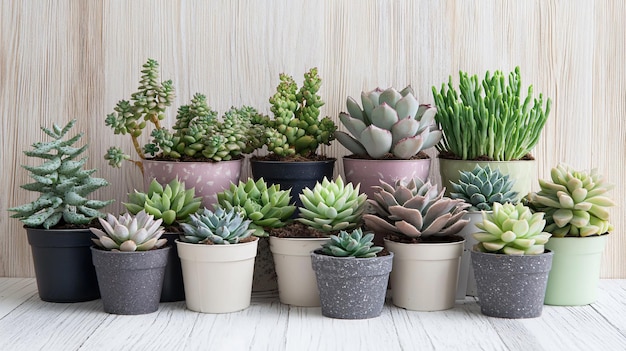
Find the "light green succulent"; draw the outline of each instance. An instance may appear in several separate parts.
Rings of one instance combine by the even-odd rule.
[[[335,136],[340,143],[354,154],[379,159],[391,154],[397,159],[409,159],[417,155],[421,151],[436,145],[443,135],[434,122],[437,111],[433,106],[424,104],[420,105],[415,96],[412,88],[408,86],[399,92],[393,88],[389,88],[384,91],[378,88],[367,93],[362,91],[361,98],[363,110],[352,97],[348,97],[347,102],[348,113],[342,112],[339,116],[340,120],[348,130],[350,134],[342,131],[336,131]]]
[[[490,211],[494,203],[504,203],[509,202],[515,204],[518,193],[511,190],[514,183],[512,179],[509,179],[509,175],[504,175],[497,169],[491,170],[489,164],[483,168],[477,164],[472,171],[460,171],[460,177],[458,183],[451,182],[451,190],[450,197],[454,199],[461,199],[470,204],[471,204],[470,210],[479,211],[483,210]]]
[[[503,204],[495,203],[491,212],[483,212],[483,221],[476,223],[476,227],[483,231],[471,234],[479,243],[475,245],[475,249],[482,252],[498,253],[510,255],[535,255],[545,253],[544,245],[550,238],[551,234],[543,231],[545,226],[544,213],[540,212],[532,213],[530,209],[522,204],[514,205],[510,203]]]
[[[368,258],[375,257],[378,252],[382,251],[383,248],[379,246],[373,246],[374,234],[370,233],[363,235],[362,230],[358,228],[349,233],[343,230],[337,235],[330,235],[330,241],[322,245],[322,253],[332,256],[339,257],[345,257]]]
[[[268,100],[272,104],[270,108],[274,116],[274,120],[266,116],[256,118],[256,123],[262,125],[265,129],[264,143],[270,153],[283,157],[298,155],[306,157],[315,155],[319,145],[324,144],[329,145],[334,138],[336,126],[332,119],[328,117],[320,118],[320,108],[324,103],[318,93],[322,81],[318,74],[317,68],[313,68],[304,74],[303,86],[299,89],[293,78],[285,73],[280,74],[280,82],[276,89],[276,93]]]
[[[365,214],[363,218],[365,225],[379,235],[394,235],[412,240],[422,240],[455,235],[468,223],[468,219],[463,219],[466,210],[470,205],[459,199],[453,199],[443,196],[444,190],[438,191],[437,186],[417,178],[407,180],[398,179],[393,185],[380,180],[381,185],[374,187],[374,197],[368,200],[375,214]]]
[[[181,234],[180,240],[184,242],[202,244],[235,244],[252,235],[254,230],[249,228],[251,221],[246,219],[244,215],[235,208],[228,210],[219,207],[213,212],[205,208],[201,212],[191,215],[189,223],[180,223],[185,234]]]
[[[255,182],[250,177],[246,183],[240,181],[237,186],[232,182],[229,188],[217,194],[217,205],[227,210],[236,209],[244,212],[246,217],[253,222],[249,225],[254,231],[254,236],[267,236],[270,234],[263,228],[276,228],[283,227],[292,216],[296,208],[291,202],[290,190],[280,190],[280,184],[275,184],[268,187],[267,183],[261,178]]]
[[[545,212],[547,223],[546,230],[556,237],[601,235],[613,231],[613,226],[609,222],[609,214],[608,207],[616,205],[611,198],[604,196],[614,186],[605,181],[595,168],[589,172],[583,171],[577,171],[568,166],[561,164],[551,170],[551,181],[539,180],[541,191],[527,195],[530,207],[538,211]]]
[[[345,184],[340,176],[335,180],[329,181],[325,176],[321,183],[317,182],[313,189],[305,188],[299,196],[304,207],[299,207],[299,216],[296,220],[308,226],[318,230],[326,232],[350,229],[354,228],[358,226],[365,211],[367,196],[366,194],[359,194],[359,187],[358,183],[355,188],[352,183]]]
[[[164,228],[161,226],[162,220],[160,219],[155,220],[153,216],[142,210],[134,216],[128,213],[121,215],[117,218],[111,214],[107,214],[107,220],[99,218],[100,223],[104,230],[96,228],[90,228],[91,232],[99,238],[92,240],[96,245],[106,250],[131,252],[134,251],[144,251],[161,248],[167,243],[167,239],[159,239],[164,232]]]
[[[432,90],[438,112],[435,118],[443,133],[443,137],[437,147],[440,153],[449,154],[464,160],[473,160],[483,157],[499,161],[504,161],[521,159],[531,151],[538,141],[549,114],[552,101],[548,98],[544,107],[543,94],[533,101],[533,87],[529,86],[526,99],[521,97],[520,67],[516,67],[514,72],[510,72],[507,83],[504,73],[496,70],[492,76],[488,70],[483,80],[479,81],[476,75],[470,77],[467,73],[461,71],[458,92],[454,86],[450,75],[448,85],[443,84],[439,92],[433,85]]]
[[[65,140],[63,139],[77,121],[73,120],[63,127],[54,124],[52,129],[41,127],[43,132],[55,140],[47,142],[37,142],[32,145],[33,150],[24,152],[25,156],[43,159],[43,163],[37,166],[22,165],[23,168],[30,172],[29,176],[36,182],[20,185],[23,189],[40,193],[39,197],[35,201],[19,206],[9,208],[8,211],[15,212],[11,217],[20,219],[28,227],[41,227],[49,229],[60,223],[87,225],[95,218],[100,218],[106,215],[98,210],[113,202],[113,200],[106,201],[92,200],[88,199],[89,194],[109,184],[105,179],[92,177],[95,169],[87,170],[83,169],[88,157],[77,159],[87,148],[87,144],[77,148],[72,146],[82,138],[83,132]]]
[[[195,196],[195,188],[186,189],[185,184],[176,178],[164,187],[155,179],[152,180],[147,193],[139,192],[135,189],[134,193],[128,194],[129,202],[123,204],[131,214],[136,214],[144,210],[151,215],[158,219],[163,219],[163,223],[168,226],[172,225],[176,222],[186,222],[191,214],[197,212],[201,205],[202,198]]]

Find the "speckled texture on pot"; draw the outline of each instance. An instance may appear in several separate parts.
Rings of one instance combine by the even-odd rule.
[[[317,284],[319,289],[322,314],[327,317],[345,319],[363,319],[377,317],[381,314],[385,299],[389,275],[392,267],[393,252],[385,256],[371,258],[335,257],[313,252],[311,256],[313,269],[316,274]]]
[[[273,256],[270,250],[269,243],[269,237],[260,237],[258,243],[257,254],[254,265],[254,270],[252,288],[252,292],[260,292],[275,291],[278,289],[277,280],[277,276],[274,264]]]
[[[535,318],[541,316],[548,277],[552,262],[553,253],[549,251],[540,255],[531,255],[515,256],[472,251],[472,262],[475,274],[479,302],[482,313],[489,316],[505,318]]]
[[[155,250],[131,252],[115,252],[102,250],[92,247],[92,255],[103,303],[104,311],[113,314],[133,315],[151,313],[158,310],[165,268],[170,246]]]

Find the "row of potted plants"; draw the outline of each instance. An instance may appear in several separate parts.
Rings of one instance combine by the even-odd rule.
[[[529,153],[536,143],[550,110],[550,100],[544,105],[542,96],[532,101],[532,85],[523,100],[518,68],[506,79],[501,72],[487,73],[482,82],[461,72],[459,93],[450,82],[439,91],[433,88],[436,107],[418,104],[410,86],[399,92],[391,88],[361,94],[362,109],[351,97],[347,101],[348,112],[339,117],[350,134],[338,131],[330,118],[319,119],[322,102],[317,94],[321,81],[315,68],[308,72],[300,90],[291,77],[283,74],[275,95],[270,98],[273,120],[251,108],[232,109],[221,118],[207,106],[205,97],[197,94],[190,105],[180,107],[173,133],[160,126],[166,108],[174,100],[171,81],[158,82],[157,62],[149,59],[144,68],[139,90],[129,101],[121,101],[105,121],[118,134],[130,134],[141,161],[132,161],[143,169],[147,192],[130,194],[126,209],[143,220],[150,215],[173,233],[169,239],[169,262],[176,262],[186,238],[197,237],[215,247],[228,247],[214,243],[233,231],[207,228],[222,216],[243,220],[238,225],[242,233],[233,240],[249,241],[261,255],[256,237],[268,237],[280,285],[287,273],[280,272],[278,261],[286,260],[278,252],[292,253],[293,249],[281,249],[280,239],[288,222],[322,231],[321,238],[307,247],[302,239],[291,239],[299,245],[306,262],[293,274],[298,278],[311,271],[311,253],[326,244],[325,252],[350,252],[357,242],[367,248],[367,256],[383,245],[394,261],[391,275],[392,301],[399,306],[423,311],[452,308],[455,296],[462,299],[475,280],[432,269],[401,268],[400,262],[433,255],[441,241],[453,241],[446,267],[452,270],[464,261],[461,271],[470,273],[469,258],[477,256],[472,247],[487,251],[542,256],[541,249],[547,235],[602,238],[596,257],[601,253],[605,236],[611,229],[606,208],[614,203],[603,195],[610,188],[597,173],[577,172],[563,165],[552,170],[552,182],[540,181],[541,192],[530,193],[531,176],[513,167],[518,164],[534,164]],[[32,227],[54,228],[63,223],[94,227],[94,219],[105,216],[98,211],[111,202],[87,200],[88,194],[108,184],[104,179],[89,177],[96,170],[83,170],[86,159],[75,160],[87,147],[72,147],[82,134],[62,141],[74,121],[64,127],[42,128],[55,141],[36,144],[25,154],[46,160],[40,167],[25,166],[35,181],[22,187],[43,194],[35,202],[9,209],[27,226],[31,247],[48,247],[31,238]],[[190,178],[198,164],[219,165],[266,145],[269,152],[270,171],[278,171],[277,164],[308,164],[308,162],[284,162],[280,155],[294,161],[306,156],[319,158],[317,146],[329,142],[335,137],[354,154],[344,158],[346,185],[341,178],[331,181],[334,160],[326,161],[327,169],[301,184],[279,178],[298,172],[279,170],[277,179],[255,175],[255,157],[252,164],[254,180],[238,183],[241,162],[228,172],[202,171]],[[292,298],[279,287],[280,302],[299,305],[317,304],[319,288],[301,283]],[[443,185],[440,189],[426,180],[430,161],[422,150],[437,146]],[[453,286],[451,294],[409,285],[417,278],[434,272],[429,281],[442,280]],[[384,164],[385,171],[392,169],[387,162],[401,162],[419,158],[426,168],[418,171],[405,165],[397,170],[410,173],[384,173],[371,168]],[[141,149],[137,141],[147,123],[154,123],[153,141]],[[105,157],[115,166],[131,158],[118,148],[111,148]],[[562,304],[582,304],[595,301],[593,283],[588,297]],[[42,300],[65,301],[47,294],[44,286],[38,286]],[[406,247],[427,246],[422,253],[403,254]],[[97,298],[98,288],[88,296],[67,298],[67,302]],[[470,221],[472,211],[482,210],[483,222]],[[187,292],[180,289],[165,301],[177,301]],[[440,300],[438,305],[423,305],[429,294]],[[358,169],[348,167],[350,160],[366,162]],[[194,223],[203,236],[187,234]],[[222,185],[205,192],[204,187],[219,180]],[[130,230],[119,229],[122,239],[130,240]],[[313,293],[313,304],[297,300]],[[137,218],[119,218],[117,222],[135,223]],[[559,266],[559,249],[555,249],[554,267]],[[482,306],[488,299],[476,289]],[[171,171],[178,166],[187,168],[180,174]],[[163,168],[168,172],[156,176],[155,168]],[[497,219],[487,212],[497,207]],[[186,188],[191,178],[201,181]],[[477,245],[472,240],[497,242]],[[168,229],[175,222],[180,224],[178,230]],[[249,304],[249,292],[240,289]],[[372,210],[365,213],[366,198]],[[111,214],[100,226],[113,221]],[[159,155],[148,161],[146,154]],[[560,304],[548,297],[546,303]],[[167,296],[164,285],[160,298]],[[147,247],[134,241],[137,248]],[[197,199],[194,190],[201,189]]]

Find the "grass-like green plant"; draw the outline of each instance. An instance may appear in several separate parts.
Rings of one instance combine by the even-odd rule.
[[[470,76],[461,70],[458,91],[454,86],[450,75],[448,84],[443,84],[439,92],[436,87],[432,87],[435,102],[438,112],[435,119],[443,132],[443,138],[436,147],[440,153],[465,160],[472,160],[484,157],[499,161],[518,160],[529,154],[538,141],[549,114],[551,106],[551,98],[545,101],[541,93],[538,99],[533,99],[533,87],[529,85],[526,98],[521,97],[522,89],[519,66],[508,77],[508,82],[503,72],[496,70],[492,76],[488,70],[481,82],[476,75]]]

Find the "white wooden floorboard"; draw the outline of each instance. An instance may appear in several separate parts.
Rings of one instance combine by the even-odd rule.
[[[17,307],[36,294],[37,290],[36,282],[32,279],[0,279],[0,318],[5,316]]]
[[[599,286],[600,288],[597,302],[590,306],[599,313],[613,326],[626,338],[626,280],[601,280]]]

